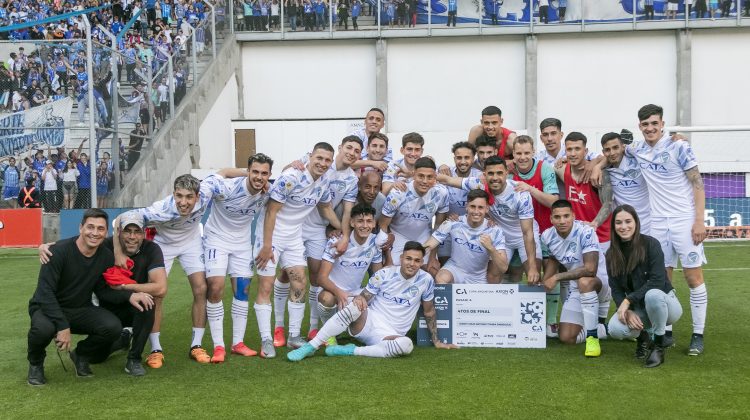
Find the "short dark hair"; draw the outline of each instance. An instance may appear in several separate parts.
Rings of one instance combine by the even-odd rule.
[[[484,116],[497,115],[501,117],[502,115],[502,111],[496,106],[487,106],[482,110],[481,115]]]
[[[420,242],[416,241],[407,241],[404,246],[403,253],[404,253],[410,250],[416,250],[421,251],[423,258],[426,252],[425,249]]]
[[[462,141],[464,142],[458,142],[452,145],[452,153],[456,154],[455,153],[458,149],[465,148],[470,150],[472,154],[476,154],[476,147],[472,144],[466,141]]]
[[[527,135],[520,135],[515,138],[513,145],[513,149],[515,149],[515,146],[519,144],[529,144],[532,146],[532,150],[536,149],[535,148],[534,140],[529,136]]]
[[[105,219],[105,225],[108,225],[109,218],[106,212],[99,208],[92,208],[85,210],[81,220],[81,226],[83,226],[88,218],[101,218]]]
[[[335,151],[334,149],[329,143],[325,142],[319,142],[314,145],[313,150],[313,154],[316,150],[321,149],[334,153]]]
[[[572,210],[572,204],[568,200],[562,199],[558,199],[550,207],[551,211],[558,208],[568,208]]]
[[[660,119],[663,118],[663,107],[653,104],[647,104],[640,108],[638,112],[638,117],[639,121],[643,121],[654,115],[658,115]]]
[[[585,147],[587,143],[587,139],[586,137],[583,133],[577,132],[571,132],[566,136],[565,141],[566,144],[569,141],[582,141],[584,145]]]
[[[424,146],[424,139],[422,135],[418,133],[414,132],[412,132],[405,134],[402,138],[402,147],[405,147],[407,143],[412,143],[420,145],[420,146]]]
[[[357,216],[362,215],[370,215],[374,217],[376,214],[376,210],[371,206],[365,203],[359,203],[352,207],[350,214],[351,220]]]
[[[622,143],[622,139],[620,134],[613,132],[608,132],[603,135],[601,139],[601,145],[603,146],[608,142],[615,139],[620,140]]]
[[[415,170],[422,168],[429,168],[435,170],[436,170],[436,165],[435,163],[431,158],[427,157],[422,157],[418,159],[417,159],[414,166]]]
[[[388,138],[385,134],[379,133],[372,133],[368,138],[368,145],[375,139],[379,139],[385,142],[386,146],[387,147],[389,143],[389,139]]]
[[[273,160],[268,156],[262,153],[257,153],[253,155],[251,155],[248,159],[248,169],[253,163],[268,164],[271,169],[273,166]]]
[[[175,191],[179,189],[185,189],[193,192],[198,194],[200,190],[200,181],[195,177],[189,174],[185,174],[179,176],[175,179],[173,187]]]
[[[357,136],[353,135],[349,135],[349,136],[344,137],[341,142],[341,146],[349,142],[353,142],[358,144],[361,148],[363,147],[363,143],[361,139]]]
[[[502,158],[498,156],[491,156],[485,160],[484,163],[484,167],[487,168],[490,166],[495,165],[503,165],[507,170],[507,165],[505,160]]]
[[[385,119],[385,115],[382,109],[381,109],[377,107],[373,107],[366,113],[368,114],[374,111],[380,113],[383,117],[384,121]]]
[[[556,118],[546,118],[540,122],[540,130],[543,130],[548,127],[553,126],[559,129],[560,130],[562,130],[562,124],[560,120]]]
[[[497,149],[497,142],[495,138],[482,134],[477,138],[475,142],[475,148],[490,146],[496,149]]]
[[[489,202],[489,196],[485,190],[479,189],[473,189],[467,194],[467,198],[466,202],[468,203],[474,200],[474,199],[481,198],[485,199],[485,201]]]

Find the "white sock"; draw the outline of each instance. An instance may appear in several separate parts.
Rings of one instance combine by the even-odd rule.
[[[310,309],[310,331],[318,328],[319,319],[318,306],[318,294],[322,288],[318,286],[312,286],[312,284],[309,288],[309,295],[308,297]]]
[[[318,333],[309,343],[316,349],[320,347],[328,338],[337,336],[342,333],[348,328],[350,324],[357,320],[361,315],[361,313],[355,304],[351,303],[341,310],[337,312],[327,321],[323,324]]]
[[[706,284],[701,285],[690,289],[690,293],[689,298],[691,307],[691,311],[693,327],[693,333],[698,334],[703,334],[705,325],[707,306],[707,295]]]
[[[304,302],[296,303],[297,302],[288,301],[289,323],[289,337],[295,337],[300,335],[302,321],[304,317],[305,307],[306,306]]]
[[[271,317],[272,309],[271,304],[263,304],[255,303],[254,307],[260,335],[262,340],[272,340],[271,329]]]
[[[409,338],[405,337],[399,337],[392,340],[384,340],[372,346],[358,347],[354,349],[354,354],[358,356],[385,358],[396,357],[410,354],[413,349],[413,344]]]
[[[324,306],[321,302],[317,302],[317,306],[321,324],[325,324],[337,311],[337,306],[329,307]]]
[[[283,327],[285,324],[285,310],[287,300],[288,300],[290,284],[288,283],[283,283],[276,279],[274,283],[274,304],[275,326],[278,327]]]
[[[600,301],[598,305],[598,317],[606,319],[608,316],[611,301],[609,299],[605,301]]]
[[[671,331],[669,332],[673,331],[673,327],[672,325],[668,325],[665,327],[665,331]]]
[[[591,292],[580,293],[580,298],[584,324],[584,329],[587,332],[586,336],[597,334],[598,316],[598,299],[597,292],[591,290]]]
[[[202,343],[202,339],[205,331],[205,328],[199,328],[193,327],[192,330],[192,337],[191,348],[197,346],[201,346]]]
[[[162,347],[160,343],[160,332],[153,332],[149,334],[149,339],[151,347],[151,351],[162,351]]]
[[[586,332],[585,328],[582,328],[578,335],[576,337],[576,344],[580,344],[585,342],[586,340]]]
[[[224,347],[223,330],[224,310],[223,303],[220,301],[216,303],[207,302],[207,318],[213,342],[215,348],[219,346]]]
[[[569,286],[570,282],[568,281],[562,281],[558,284],[560,284],[560,304],[564,304],[568,297],[569,293]]]
[[[246,331],[248,310],[249,305],[248,301],[243,301],[233,298],[231,311],[233,331],[232,340],[232,346],[236,345],[244,341],[244,336]],[[270,323],[270,316],[269,318],[269,325]]]

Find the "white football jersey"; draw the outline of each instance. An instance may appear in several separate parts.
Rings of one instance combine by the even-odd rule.
[[[649,200],[649,193],[648,188],[640,167],[636,158],[632,156],[625,155],[617,168],[608,167],[606,170],[609,176],[611,186],[612,186],[615,205],[629,204],[634,207],[640,219],[642,227],[650,226],[651,210]]]
[[[506,242],[510,244],[517,244],[523,242],[523,235],[520,224],[520,220],[529,219],[533,220],[534,216],[533,206],[531,196],[528,192],[517,192],[514,190],[516,183],[515,181],[508,179],[505,187],[502,193],[494,196],[495,203],[490,206],[489,211],[490,217],[501,226]],[[468,177],[463,179],[463,189],[467,191],[474,189],[480,189],[484,190],[485,185],[480,178],[472,177]],[[538,225],[533,221],[534,229],[538,231]]]
[[[375,295],[369,305],[369,310],[377,312],[399,335],[406,335],[412,325],[422,301],[431,301],[434,297],[434,280],[428,273],[420,269],[412,278],[406,279],[401,275],[399,266],[392,266],[380,270],[370,277],[365,290]]]
[[[388,166],[383,174],[382,182],[388,182],[393,183],[397,181],[404,181],[408,180],[402,175],[399,175],[399,171],[406,166],[404,162],[404,158],[401,158],[396,160],[388,162]]]
[[[361,159],[366,160],[368,159],[368,155],[367,148],[369,140],[365,128],[360,128],[349,135],[357,136],[361,140],[363,144],[361,154]],[[391,162],[393,158],[392,149],[388,147],[386,155],[384,158],[384,161]]]
[[[293,168],[289,168],[283,172],[279,178],[274,182],[269,192],[269,197],[283,205],[277,214],[274,229],[273,240],[300,241],[302,225],[311,212],[316,211],[319,203],[330,203],[329,174],[328,171],[315,181],[308,170],[301,171]],[[256,237],[262,238],[264,216],[257,222]]]
[[[174,197],[172,195],[145,208],[131,210],[140,214],[144,219],[146,226],[156,228],[157,233],[154,239],[156,243],[172,246],[179,246],[200,237],[200,222],[214,194],[218,192],[215,185],[210,182],[201,181],[197,202],[188,216],[181,216],[176,206]]]
[[[466,221],[466,216],[461,216],[458,221],[445,220],[431,235],[440,242],[449,240],[451,244],[451,251],[450,260],[459,268],[469,273],[486,276],[487,267],[490,257],[484,246],[480,244],[479,236],[485,234],[490,236],[494,248],[500,251],[505,251],[505,241],[503,233],[499,226],[489,227],[486,220],[478,228],[471,228]]]
[[[566,238],[562,238],[553,226],[544,231],[541,236],[541,246],[545,255],[549,255],[556,260],[569,271],[584,266],[583,255],[590,252],[597,252],[599,256],[597,271],[597,276],[603,283],[607,283],[607,274],[606,270],[605,257],[601,250],[595,230],[590,226],[580,221],[575,220],[570,233]]]
[[[466,214],[466,206],[468,191],[461,188],[457,188],[446,186],[448,190],[449,208],[449,212],[453,214],[462,215]],[[483,173],[479,169],[472,167],[469,173],[469,177],[479,177]],[[456,177],[459,176],[456,171],[456,167],[454,166],[450,168],[452,177]]]
[[[354,171],[350,168],[339,170],[335,168],[335,161],[329,169],[327,174],[329,178],[329,192],[331,204],[334,209],[337,206],[343,201],[355,203],[357,199],[358,191],[358,184],[359,180]],[[318,211],[310,213],[305,223],[324,228],[329,224],[327,220],[322,217]]]
[[[218,175],[211,175],[202,180],[213,187],[216,192],[213,196],[213,201],[210,213],[204,231],[206,237],[221,239],[229,244],[241,242],[246,242],[250,240],[252,222],[258,214],[262,213],[268,198],[267,194],[261,192],[251,195],[247,187],[247,178],[243,177],[226,179]]]
[[[333,263],[333,268],[330,273],[329,278],[341,289],[350,293],[360,289],[365,274],[372,263],[382,263],[382,252],[375,242],[377,235],[371,234],[362,245],[358,244],[354,238],[353,232],[350,236],[347,250],[341,256],[335,257],[335,246],[338,238],[331,238],[328,242],[324,251],[323,260]]]
[[[652,217],[693,218],[695,214],[695,205],[692,187],[684,172],[697,166],[698,162],[689,143],[682,141],[672,141],[669,133],[665,133],[663,137],[652,147],[644,141],[625,149],[629,156],[634,156],[637,160],[649,190],[649,200],[651,205]]]
[[[391,229],[406,238],[424,243],[428,238],[431,232],[432,220],[436,213],[448,213],[448,192],[446,187],[440,184],[436,185],[421,197],[414,190],[413,182],[409,182],[405,192],[394,189],[388,194],[381,214],[386,217],[392,217]]]

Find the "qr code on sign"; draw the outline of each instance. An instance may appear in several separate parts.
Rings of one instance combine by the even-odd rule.
[[[542,317],[544,309],[544,302],[540,301],[532,301],[530,302],[521,302],[521,324],[538,324],[542,323]]]

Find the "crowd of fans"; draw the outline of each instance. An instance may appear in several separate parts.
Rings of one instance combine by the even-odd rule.
[[[30,150],[28,157],[3,157],[0,166],[0,176],[5,203],[30,207],[40,205],[48,212],[56,212],[63,208],[85,208],[90,206],[90,172],[95,170],[98,207],[105,207],[107,198],[115,183],[114,165],[108,152],[100,153],[98,143],[111,134],[113,101],[118,100],[121,107],[138,107],[136,115],[129,123],[134,124],[128,144],[120,140],[120,167],[123,175],[136,164],[145,140],[169,117],[170,95],[177,106],[186,94],[192,53],[203,54],[213,41],[211,25],[207,24],[212,9],[202,0],[115,0],[111,3],[98,0],[0,0],[0,40],[18,41],[20,45],[0,61],[0,112],[19,112],[69,97],[77,104],[77,127],[87,127],[88,90],[91,79],[95,101],[95,115],[97,139],[96,166],[91,169],[88,156],[79,149],[66,153],[63,147],[56,151]],[[87,15],[92,27],[93,52],[92,57],[93,78],[87,72],[86,34],[82,15],[74,13],[91,9]],[[38,202],[16,197],[26,186],[26,180],[40,193]],[[220,30],[224,20],[224,1],[215,1],[217,26]],[[112,42],[100,25],[120,38],[117,54],[112,47]],[[115,82],[120,86],[120,99],[112,96]],[[118,69],[116,81],[112,71],[112,56]],[[168,72],[167,61],[172,58],[172,74]],[[153,80],[148,81],[149,65]]]

